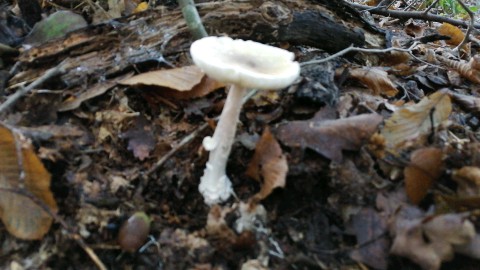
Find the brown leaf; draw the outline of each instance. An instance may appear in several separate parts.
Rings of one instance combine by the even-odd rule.
[[[353,218],[353,227],[357,240],[357,244],[361,246],[359,249],[356,249],[350,253],[351,258],[366,264],[376,269],[387,269],[387,262],[389,243],[385,236],[381,238],[381,235],[385,233],[387,228],[386,223],[374,209],[370,208],[362,208]]]
[[[225,87],[225,84],[217,81],[205,75],[200,82],[196,85],[189,91],[178,91],[170,89],[162,89],[162,91],[156,91],[155,93],[162,96],[166,98],[172,98],[177,100],[181,100],[192,99],[202,97],[220,88]]]
[[[442,124],[450,115],[452,108],[450,99],[446,91],[439,91],[429,96],[424,98],[417,104],[405,106],[394,113],[389,119],[385,121],[385,126],[381,132],[385,138],[387,150],[388,149],[394,153],[409,140],[420,140],[425,139],[426,136],[432,132],[432,127],[436,128]]]
[[[0,129],[0,212],[1,218],[8,232],[19,238],[29,240],[35,240],[42,239],[44,235],[48,232],[53,220],[50,214],[45,211],[40,205],[27,196],[12,191],[23,192],[35,198],[44,206],[49,208],[53,212],[57,212],[57,206],[54,198],[50,190],[50,175],[32,149],[30,143],[19,140],[19,136],[13,131],[2,125]],[[23,172],[23,179],[21,176]]]
[[[155,148],[156,141],[151,127],[147,123],[146,119],[140,115],[135,122],[135,126],[131,128],[124,133],[121,134],[121,138],[128,139],[128,145],[127,149],[133,152],[134,156],[140,160],[144,160],[150,156],[150,152]]]
[[[400,211],[392,220],[390,230],[394,235],[394,241],[391,249],[391,253],[408,258],[418,264],[424,269],[439,269],[442,262],[447,261],[452,259],[454,254],[454,246],[467,244],[475,237],[475,230],[473,225],[470,221],[466,220],[464,215],[458,214],[452,214],[442,215],[425,218],[419,218],[413,219],[402,215]]]
[[[376,131],[378,126],[382,122],[383,117],[377,114],[363,114],[347,118],[334,120],[316,120],[319,118],[303,121],[292,121],[280,126],[276,131],[278,139],[288,146],[295,147],[310,148],[331,160],[337,162],[341,162],[342,158],[342,150],[349,150],[354,151],[359,149],[372,135]]]
[[[286,177],[288,170],[288,166],[286,158],[283,154],[280,146],[267,127],[264,131],[261,138],[257,143],[255,153],[247,168],[246,175],[262,183],[260,192],[254,196],[261,200],[267,197],[276,187],[284,187],[286,182]]]
[[[201,70],[201,69],[193,65],[177,68],[171,69],[167,69],[143,73],[121,81],[120,84],[125,85],[131,86],[140,85],[149,85],[163,87],[180,91],[190,91],[194,86],[198,84],[205,75]]]
[[[405,26],[404,30],[406,34],[412,37],[418,38],[423,36],[425,30],[423,26],[416,24],[413,20],[409,20],[405,25]]]
[[[436,58],[439,61],[452,69],[457,72],[463,77],[474,83],[480,84],[480,56],[475,55],[471,58],[469,62],[462,61],[462,60],[458,61],[444,57],[440,55],[437,55]]]
[[[428,191],[435,181],[441,176],[443,169],[442,150],[431,147],[429,148],[424,148],[414,151],[411,156],[409,165],[404,169],[406,193],[413,204],[418,204],[425,197]]]
[[[369,88],[377,95],[383,94],[389,97],[395,96],[398,92],[395,86],[388,77],[388,73],[379,68],[356,68],[349,71],[351,77],[358,80]]]
[[[458,170],[454,170],[452,174],[452,178],[458,185],[457,190],[457,194],[461,197],[472,197],[480,195],[480,168],[471,166],[465,166]]]
[[[160,95],[164,97],[178,99],[190,99],[204,96],[217,89],[224,87],[225,85],[214,80],[206,76],[196,65],[177,68],[149,72],[137,75],[125,80],[121,81],[121,84],[131,86],[152,86],[156,87],[157,91],[153,90],[147,91],[147,93]]]

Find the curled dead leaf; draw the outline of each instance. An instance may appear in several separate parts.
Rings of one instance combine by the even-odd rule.
[[[409,165],[404,169],[406,193],[413,204],[418,204],[425,197],[428,191],[436,180],[439,178],[443,171],[442,151],[439,149],[431,147],[427,148],[424,148],[414,151],[411,156]]]
[[[389,119],[385,121],[385,125],[381,133],[385,138],[387,149],[394,153],[407,142],[410,141],[416,140],[421,142],[426,136],[432,132],[432,127],[435,128],[440,126],[443,122],[447,120],[452,110],[452,107],[450,99],[446,91],[439,91],[429,96],[424,98],[417,104],[411,105],[407,105],[396,111],[394,113]]]
[[[21,239],[30,240],[37,240],[42,238],[48,232],[53,220],[52,216],[44,209],[47,208],[53,213],[57,211],[57,205],[53,196],[50,190],[50,175],[33,151],[29,142],[20,140],[20,136],[6,126],[0,125],[0,171],[0,217],[9,233]]]
[[[462,61],[458,61],[441,56],[437,54],[436,59],[460,74],[462,77],[467,79],[472,82],[476,83],[480,83],[480,56],[475,55],[471,58],[469,62]]]
[[[286,182],[286,178],[288,170],[288,166],[286,158],[283,154],[279,144],[271,133],[268,126],[264,131],[259,141],[256,146],[255,154],[249,164],[246,172],[247,176],[251,177],[262,183],[261,186],[261,190],[254,196],[258,199],[261,200],[265,198],[277,187],[284,187]]]
[[[440,268],[442,262],[451,260],[454,255],[454,247],[458,245],[466,245],[475,237],[475,229],[472,223],[466,219],[464,214],[449,214],[423,218],[410,219],[397,213],[391,224],[390,230],[394,235],[394,241],[391,249],[391,253],[397,255],[406,257],[419,265],[424,269],[435,270]]]
[[[374,94],[379,95],[381,94],[386,96],[391,97],[395,96],[398,92],[398,91],[392,81],[388,78],[388,74],[383,70],[379,68],[356,68],[349,71],[351,77],[359,81],[367,86],[372,90]]]

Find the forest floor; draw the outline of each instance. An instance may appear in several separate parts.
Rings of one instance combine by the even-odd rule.
[[[161,50],[130,45],[132,59],[125,62],[109,42],[128,44],[129,34],[119,41],[109,31],[137,28],[137,34],[150,41],[152,34],[147,26],[155,12],[164,16],[179,9],[175,1],[159,1],[149,6],[135,1],[45,0],[37,6],[20,0],[17,5],[8,2],[1,6],[0,27],[8,34],[3,35],[0,103],[0,269],[424,269],[478,269],[480,254],[479,214],[480,204],[480,57],[476,56],[480,37],[474,28],[464,42],[470,17],[456,5],[449,11],[442,1],[429,12],[466,23],[462,26],[418,19],[398,18],[363,12],[363,18],[386,33],[389,45],[384,48],[346,53],[327,61],[321,61],[331,55],[317,48],[278,42],[271,45],[293,51],[302,68],[300,77],[291,86],[279,91],[250,92],[244,103],[227,169],[235,194],[223,204],[208,206],[197,188],[209,155],[202,145],[203,138],[212,134],[226,98],[225,85],[213,81],[192,65],[188,50],[182,48],[164,57]],[[59,10],[66,10],[48,26],[29,34],[31,26]],[[49,32],[65,22],[75,34],[66,36],[62,33],[52,42]],[[395,1],[390,10],[404,11],[405,5],[416,1]],[[94,24],[105,24],[103,28],[82,28]],[[96,53],[92,46],[101,47],[104,53]],[[20,15],[18,5],[30,12]],[[96,42],[91,46],[83,46],[93,38]],[[412,5],[422,11],[428,7]],[[72,58],[78,65],[71,69]]]

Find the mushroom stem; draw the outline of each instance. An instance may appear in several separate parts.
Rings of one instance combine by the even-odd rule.
[[[228,159],[235,136],[237,123],[242,105],[242,99],[247,89],[238,85],[232,85],[229,92],[217,126],[212,137],[206,137],[203,143],[205,148],[210,151],[209,158],[199,186],[199,190],[204,197],[205,203],[210,205],[227,200],[232,192],[232,186],[230,181],[226,174],[226,167]]]

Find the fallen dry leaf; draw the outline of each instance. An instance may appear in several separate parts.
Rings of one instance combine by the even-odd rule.
[[[48,232],[53,220],[52,216],[45,211],[43,207],[47,207],[50,211],[57,212],[57,206],[54,197],[50,190],[50,175],[33,151],[29,142],[20,139],[20,136],[5,126],[0,125],[0,170],[0,215],[7,231],[16,237],[27,240],[35,240],[42,239],[44,235]],[[29,196],[32,196],[36,201],[32,200]],[[27,196],[19,193],[25,193]]]
[[[293,147],[310,148],[329,159],[336,162],[342,162],[342,150],[350,150],[352,151],[359,150],[377,129],[378,125],[383,121],[383,116],[376,114],[363,114],[343,119],[331,120],[318,119],[318,116],[310,120],[302,121],[295,121],[289,122],[278,127],[276,131],[278,139],[288,146]]]
[[[140,85],[147,85],[163,87],[180,91],[189,91],[196,85],[200,82],[205,75],[197,66],[192,65],[178,68],[170,69],[166,69],[154,71],[143,73],[121,81],[120,84],[125,85],[131,86]]]
[[[407,105],[396,111],[394,113],[389,119],[385,121],[385,125],[381,133],[385,137],[387,149],[394,153],[407,142],[413,140],[420,140],[425,139],[426,136],[432,132],[432,127],[435,128],[439,126],[445,121],[447,120],[452,110],[451,101],[446,91],[439,91],[429,96],[424,98],[417,104],[411,105]]]
[[[443,23],[437,30],[438,30],[439,34],[451,37],[451,39],[450,40],[446,40],[446,43],[450,45],[457,46],[462,42],[465,36],[462,30],[455,26],[451,24],[447,23]]]
[[[447,58],[437,54],[436,59],[440,62],[452,69],[453,71],[458,72],[461,77],[465,78],[470,81],[475,83],[480,84],[480,56],[475,55],[467,62],[460,60],[459,61]]]
[[[121,138],[128,140],[128,145],[127,149],[133,152],[135,157],[142,161],[150,156],[150,152],[155,148],[156,143],[154,135],[152,129],[148,124],[146,119],[142,115],[135,120],[135,126],[120,135]]]
[[[466,166],[459,169],[453,171],[452,175],[452,179],[458,184],[457,191],[458,196],[463,197],[474,197],[480,195],[480,168],[471,166]]]
[[[405,26],[404,30],[406,34],[412,37],[418,38],[423,36],[424,34],[425,29],[423,26],[416,24],[414,20],[410,19],[405,25]]]
[[[286,178],[288,170],[288,166],[286,158],[283,154],[280,146],[267,127],[264,131],[256,146],[255,153],[247,168],[246,175],[253,178],[261,183],[261,190],[254,196],[260,200],[265,199],[276,187],[284,187],[286,182]]]
[[[217,89],[224,87],[225,85],[214,80],[206,76],[198,67],[193,65],[178,68],[155,71],[140,74],[127,79],[120,82],[120,84],[131,86],[152,86],[157,87],[158,91],[145,91],[149,94],[157,94],[167,98],[182,99],[190,99],[204,96]]]
[[[475,230],[473,225],[470,221],[466,220],[464,215],[460,214],[448,214],[425,218],[412,219],[403,217],[398,213],[393,219],[390,230],[394,235],[394,241],[391,249],[391,253],[397,255],[406,257],[418,264],[424,269],[435,270],[440,268],[442,262],[451,260],[454,255],[454,245],[464,245],[469,243],[475,236]]]
[[[179,91],[168,89],[164,89],[160,91],[155,92],[155,93],[164,97],[169,98],[180,100],[192,99],[202,97],[218,89],[225,87],[225,83],[221,83],[205,75],[200,82],[196,85],[189,91]]]
[[[133,11],[133,13],[143,12],[144,11],[148,9],[149,7],[148,2],[142,2],[140,3],[139,3]]]
[[[354,250],[350,253],[350,257],[354,260],[364,263],[376,269],[387,269],[387,263],[389,243],[385,236],[381,237],[386,231],[387,227],[386,223],[380,216],[377,211],[371,208],[363,208],[353,217],[352,224],[357,240],[357,243],[360,247]]]
[[[442,151],[437,148],[430,147],[416,150],[411,155],[409,165],[404,169],[405,181],[405,187],[407,195],[412,203],[417,204],[425,197],[428,191],[436,180],[439,178],[443,171],[443,166]]]
[[[379,95],[381,94],[386,96],[391,97],[395,96],[398,92],[395,86],[388,77],[388,73],[379,68],[356,68],[349,71],[351,77],[359,81],[367,86],[372,90],[374,94]]]

